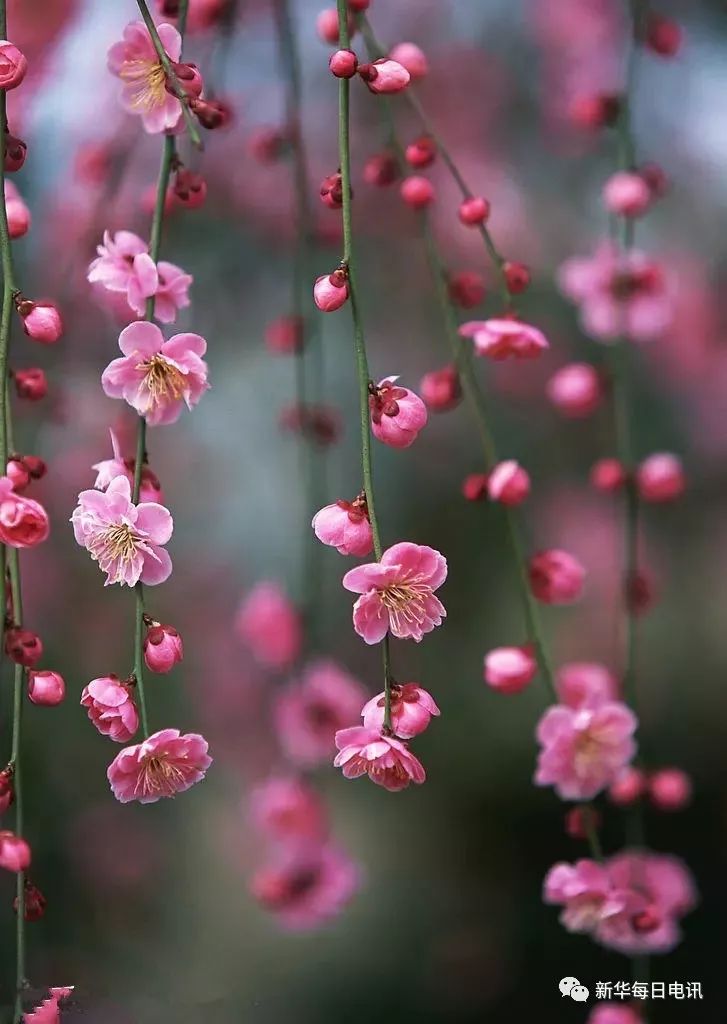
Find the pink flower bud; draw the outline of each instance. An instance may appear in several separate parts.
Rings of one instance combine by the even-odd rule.
[[[438,412],[448,411],[456,407],[461,398],[461,386],[459,376],[455,366],[449,365],[425,374],[420,383],[421,396],[429,409]]]
[[[10,766],[0,771],[0,815],[4,814],[14,802],[14,796],[13,771]]]
[[[183,645],[181,637],[175,627],[153,623],[149,627],[143,642],[143,648],[145,663],[151,671],[159,673],[167,673],[178,663],[183,660]]]
[[[406,161],[413,167],[421,169],[430,166],[435,160],[437,153],[437,148],[435,143],[431,136],[423,135],[411,143],[406,147],[405,154]]]
[[[324,275],[317,278],[313,290],[315,304],[322,312],[332,312],[340,308],[348,300],[349,290],[345,270],[339,269],[328,275]]]
[[[627,217],[638,217],[647,211],[652,201],[652,193],[650,187],[641,175],[635,172],[621,171],[612,175],[605,184],[602,195],[604,206],[610,212],[617,215]]]
[[[51,344],[57,342],[63,333],[63,325],[60,313],[55,305],[50,302],[33,302],[29,300],[23,300],[16,305],[23,322],[23,329],[30,338],[45,344]]]
[[[358,74],[365,82],[371,92],[379,94],[387,94],[396,93],[404,90],[410,82],[410,74],[404,66],[396,61],[389,58],[382,58],[371,63],[358,65]]]
[[[33,884],[26,880],[24,890],[24,920],[31,922],[38,921],[43,917],[47,906],[47,900],[39,889]],[[13,908],[17,915],[18,907],[18,900],[16,896],[13,902]],[[31,1024],[44,1024],[44,1022],[39,1022],[36,1015],[36,1021]],[[57,1024],[51,1018],[47,1024]]]
[[[24,141],[7,132],[5,133],[5,147],[4,168],[7,173],[13,173],[19,171],[24,164],[27,152],[27,146]]]
[[[450,276],[448,283],[449,297],[454,304],[466,309],[474,308],[482,302],[486,293],[484,280],[479,273],[472,271],[460,271]]]
[[[172,67],[174,71],[179,84],[185,94],[192,99],[196,99],[201,96],[204,86],[203,78],[196,64],[188,63],[172,63]],[[175,90],[170,81],[166,81],[166,87],[167,91],[176,96]]]
[[[29,484],[31,479],[29,471],[22,461],[18,459],[12,459],[7,463],[6,470],[6,475],[12,481],[13,487],[16,492],[20,492],[26,488]]]
[[[28,696],[32,703],[43,706],[55,706],[61,703],[65,697],[65,682],[59,673],[48,670],[42,671],[30,671],[28,675]]]
[[[382,187],[389,185],[396,181],[400,176],[398,165],[393,155],[389,153],[381,153],[370,157],[366,162],[363,169],[363,177],[366,184]]]
[[[119,743],[126,743],[136,734],[139,724],[139,715],[132,696],[132,687],[130,683],[122,683],[115,674],[92,680],[83,690],[80,703],[87,711],[89,719],[100,733]]]
[[[197,209],[204,205],[207,193],[207,185],[205,179],[199,174],[190,171],[185,168],[180,168],[176,174],[173,189],[173,195],[180,204],[188,209]]]
[[[332,74],[338,78],[350,79],[355,75],[358,68],[358,59],[354,51],[347,49],[339,49],[330,56],[329,61],[329,68]]]
[[[29,210],[19,193],[10,180],[5,181],[5,199],[7,219],[10,238],[14,240],[24,236],[29,230],[31,223],[31,215]]]
[[[596,94],[576,97],[571,104],[569,114],[572,123],[579,128],[592,130],[615,124],[618,119],[623,102],[619,96],[608,94]]]
[[[611,784],[608,789],[608,796],[610,801],[617,806],[628,806],[637,801],[644,793],[646,782],[643,772],[635,767],[629,766],[623,770]]]
[[[41,368],[30,368],[29,369],[19,370],[14,372],[13,377],[15,382],[16,392],[20,398],[32,401],[37,401],[45,397],[48,392],[48,385],[45,373]]]
[[[525,291],[529,287],[531,279],[530,271],[527,265],[520,262],[506,261],[503,265],[503,272],[507,289],[510,294],[519,294]]]
[[[337,45],[339,40],[339,22],[336,7],[322,10],[318,15],[316,21],[316,28],[319,38],[325,43],[332,45]],[[355,22],[349,13],[348,20],[349,35],[353,35],[356,28]]]
[[[428,416],[425,404],[416,394],[408,389],[396,386],[397,376],[384,378],[378,385],[370,385],[369,403],[372,432],[377,439],[390,446],[398,448],[406,448],[412,444],[427,421]]]
[[[532,591],[537,600],[547,604],[566,604],[576,602],[582,594],[585,578],[585,570],[579,561],[569,553],[558,549],[550,549],[538,553],[531,558],[529,565],[529,578]]]
[[[363,12],[369,8],[370,4],[370,0],[348,0],[347,6],[351,12],[358,13]]]
[[[22,838],[9,831],[0,831],[0,868],[16,873],[27,870],[31,861],[31,851],[27,842]]]
[[[393,684],[391,696],[391,725],[394,734],[402,739],[409,739],[424,732],[429,725],[432,717],[439,716],[440,712],[431,694],[415,683]],[[381,693],[367,702],[361,711],[364,728],[378,731],[383,728],[385,713],[385,694]]]
[[[29,473],[31,478],[35,480],[43,479],[47,471],[47,466],[44,460],[39,457],[31,455],[23,455],[22,461]]]
[[[190,100],[190,107],[204,129],[211,130],[226,127],[232,119],[232,111],[228,104],[220,100],[203,100],[199,98]]]
[[[484,499],[488,492],[488,474],[477,473],[468,475],[463,482],[462,487],[462,492],[465,498],[469,501],[479,501]]]
[[[493,468],[488,479],[488,493],[490,500],[499,502],[508,506],[515,506],[521,504],[528,496],[530,492],[530,479],[527,471],[514,460],[508,460],[500,463]]]
[[[484,197],[471,197],[462,201],[459,207],[458,214],[460,221],[467,226],[475,226],[483,224],[487,221],[490,213],[490,203]]]
[[[420,80],[427,75],[429,68],[426,56],[419,46],[413,43],[407,42],[403,42],[396,45],[391,51],[389,55],[391,59],[398,62],[408,71],[412,81]]]
[[[322,543],[336,548],[340,554],[361,557],[368,555],[372,551],[373,545],[372,529],[369,520],[365,495],[362,493],[352,502],[340,500],[319,510],[311,521],[315,535]]]
[[[337,209],[341,208],[343,201],[342,178],[340,171],[325,177],[322,182],[320,188],[320,197],[322,202],[330,209]]]
[[[675,56],[681,47],[683,34],[681,26],[676,22],[654,12],[649,12],[647,18],[646,37],[645,42],[647,47],[657,55],[669,58]]]
[[[410,176],[405,178],[400,187],[400,194],[402,199],[410,206],[415,209],[423,209],[430,205],[434,200],[435,196],[435,191],[432,184],[428,179],[421,176]]]
[[[11,482],[8,477],[0,477],[0,542],[18,548],[26,548],[33,547],[45,541],[49,533],[50,527],[47,513],[41,504],[34,500],[18,494],[13,490]]]
[[[593,487],[603,492],[610,493],[620,490],[626,482],[627,474],[623,466],[619,460],[612,458],[606,458],[597,461],[592,467],[590,473],[590,481]]]
[[[494,649],[485,656],[484,663],[484,679],[493,689],[506,694],[512,694],[520,692],[530,683],[537,673],[537,663],[529,647],[504,647]]]
[[[278,355],[287,355],[296,353],[302,350],[304,339],[304,323],[302,317],[295,315],[287,314],[279,317],[268,325],[265,331],[265,340],[266,346],[271,353]]]
[[[551,377],[546,386],[546,394],[550,401],[563,416],[574,419],[585,418],[592,414],[599,405],[603,396],[603,391],[599,374],[592,365],[584,363],[571,363],[561,368]]]
[[[681,461],[677,456],[670,453],[655,453],[644,460],[636,470],[636,477],[639,493],[643,500],[649,502],[661,503],[674,500],[683,494],[686,486],[683,468]]]
[[[601,823],[601,815],[596,809],[588,805],[572,807],[565,816],[565,831],[570,838],[584,840],[588,838],[589,830],[597,831]]]
[[[690,802],[692,795],[692,784],[688,774],[677,768],[664,768],[653,773],[648,781],[648,793],[653,804],[662,811],[677,811],[682,809]]]
[[[5,634],[5,652],[10,659],[17,664],[30,668],[34,667],[41,658],[43,651],[43,645],[40,637],[32,631],[17,627],[10,627]]]
[[[8,91],[18,87],[24,79],[28,65],[26,57],[18,48],[8,41],[0,39],[0,89]]]

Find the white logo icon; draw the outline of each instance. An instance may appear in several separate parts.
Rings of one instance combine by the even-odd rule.
[[[581,985],[578,979],[574,977],[564,977],[559,983],[559,989],[563,997],[570,996],[574,1001],[581,1002],[586,1002],[589,996],[589,991],[586,986]]]

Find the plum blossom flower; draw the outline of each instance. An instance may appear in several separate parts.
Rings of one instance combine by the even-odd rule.
[[[31,849],[27,842],[21,837],[8,830],[2,830],[0,834],[0,868],[13,872],[25,871],[29,867],[31,860]]]
[[[193,281],[193,277],[174,264],[166,261],[159,261],[157,265],[158,285],[155,295],[154,312],[155,318],[161,322],[167,324],[173,323],[176,319],[177,311],[190,306],[189,288]],[[144,310],[139,310],[140,315]]]
[[[0,542],[14,548],[27,548],[34,547],[46,540],[49,534],[50,526],[47,512],[39,502],[16,493],[11,478],[3,475],[0,479]]]
[[[182,108],[178,99],[167,90],[167,77],[148,30],[141,20],[127,25],[123,33],[123,41],[117,42],[109,49],[107,59],[109,71],[122,80],[121,104],[128,112],[140,115],[146,132],[152,134],[175,130],[182,117]],[[176,27],[162,22],[157,28],[160,40],[171,62],[178,63],[181,53],[181,37]]]
[[[124,294],[130,309],[140,316],[144,313],[146,300],[156,293],[159,283],[158,269],[148,252],[148,245],[137,235],[129,231],[117,231],[113,237],[109,231],[104,232],[103,243],[97,246],[97,256],[91,263],[86,277],[90,283],[98,284],[110,292]]]
[[[586,573],[581,563],[568,552],[558,549],[549,549],[537,553],[530,559],[528,570],[531,589],[537,600],[547,604],[565,604],[577,601],[582,594]]]
[[[392,792],[400,791],[408,786],[411,781],[419,785],[425,781],[426,775],[423,765],[409,750],[405,742],[394,737],[383,735],[379,729],[370,729],[363,726],[355,726],[338,731],[334,740],[339,751],[334,760],[334,767],[341,767],[344,777],[350,780],[367,774],[373,782]]]
[[[126,476],[113,479],[105,492],[89,490],[80,492],[78,504],[71,518],[76,542],[88,550],[92,558],[107,575],[106,585],[117,583],[133,586],[140,581],[148,586],[165,582],[172,570],[171,558],[163,547],[171,537],[173,529],[172,516],[164,506],[153,502],[134,504],[131,500],[131,486]]]
[[[135,800],[141,803],[153,803],[162,798],[169,798],[187,790],[203,779],[212,761],[208,754],[208,743],[201,735],[192,733],[182,734],[176,729],[164,729],[153,734],[141,743],[123,748],[109,766],[107,776],[114,796],[123,804]]]
[[[87,710],[89,719],[100,733],[118,743],[127,743],[137,732],[139,724],[139,716],[132,696],[130,684],[122,682],[114,675],[93,679],[83,690],[80,703]]]
[[[423,732],[428,726],[433,716],[439,716],[440,712],[431,694],[415,683],[392,684],[391,703],[391,726],[396,736],[401,739],[409,739]],[[364,728],[381,732],[384,724],[385,710],[385,693],[380,693],[365,704],[361,712]]]
[[[559,702],[575,709],[592,706],[618,699],[618,684],[612,672],[605,666],[599,663],[574,662],[562,665],[556,673],[556,686]]]
[[[663,333],[672,320],[672,305],[661,267],[642,253],[634,250],[622,254],[617,247],[608,242],[599,246],[592,257],[569,259],[561,266],[558,277],[559,285],[563,294],[579,306],[581,323],[586,332],[601,341],[610,342],[624,336],[638,342],[650,341]]]
[[[288,757],[295,763],[307,766],[328,760],[335,749],[334,735],[359,715],[366,693],[362,685],[334,662],[321,660],[307,666],[300,680],[287,685],[280,693],[274,705],[274,719],[280,745]]]
[[[178,334],[165,341],[159,326],[149,321],[136,321],[124,329],[119,336],[119,346],[124,356],[112,361],[102,373],[102,386],[107,396],[126,400],[151,426],[171,424],[178,419],[184,403],[190,409],[197,404],[208,387],[207,376],[208,368],[202,357],[206,350],[206,342],[200,335],[189,333]]]
[[[365,494],[361,494],[351,502],[340,500],[319,510],[313,518],[312,526],[316,536],[322,543],[335,547],[340,554],[363,557],[371,553],[373,545],[373,535],[369,519]]]
[[[446,614],[444,607],[434,593],[447,578],[447,560],[433,548],[402,541],[386,550],[379,562],[366,564],[350,570],[343,578],[343,586],[348,590],[361,595],[354,604],[353,613],[354,630],[369,644],[379,643],[389,630],[396,637],[402,639],[412,638],[416,643],[441,623]]]
[[[112,458],[96,463],[91,467],[98,473],[93,486],[100,490],[106,490],[111,482],[119,476],[126,476],[132,486],[134,481],[135,458],[124,459],[122,452],[120,441],[115,431],[111,428],[110,432],[112,449]],[[142,468],[139,497],[141,501],[160,502],[163,498],[161,486],[158,479],[146,463]]]
[[[262,868],[254,875],[250,885],[252,893],[263,906],[274,914],[282,927],[296,932],[315,928],[336,917],[350,901],[360,883],[359,867],[340,849],[330,844],[310,844],[306,847],[280,848],[271,864]]]
[[[235,621],[236,632],[249,648],[258,662],[268,668],[283,669],[292,663],[298,655],[302,642],[302,627],[300,615],[278,583],[274,581],[261,581],[253,587],[240,606]]]
[[[397,448],[405,448],[410,446],[426,423],[428,418],[426,405],[416,394],[408,389],[396,385],[399,376],[389,376],[380,381],[376,386],[370,385],[369,405],[371,417],[371,428],[375,437],[384,443]]]
[[[558,863],[551,868],[544,881],[544,899],[546,903],[560,905],[564,908],[560,918],[561,922],[568,931],[596,936],[617,918],[628,918],[642,910],[646,902],[630,887],[616,888],[606,867],[591,860],[583,859],[574,864]]]
[[[253,824],[270,839],[276,842],[294,843],[319,842],[325,839],[328,829],[324,806],[316,791],[302,779],[289,776],[277,776],[269,778],[253,788],[250,799],[250,812]]]
[[[459,329],[460,335],[473,341],[476,354],[495,360],[503,360],[508,358],[523,359],[534,359],[550,347],[544,333],[537,328],[513,318],[496,318],[485,321],[472,321],[462,324]]]
[[[559,705],[548,708],[541,718],[536,733],[541,748],[535,780],[536,785],[553,785],[559,796],[566,800],[588,800],[610,784],[633,758],[636,748],[633,735],[637,727],[636,717],[626,705],[617,701],[605,701],[593,707],[583,707],[576,709]]]

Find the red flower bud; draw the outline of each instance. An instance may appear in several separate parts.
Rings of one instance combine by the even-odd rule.
[[[168,673],[183,657],[183,646],[181,637],[174,627],[153,622],[149,627],[143,642],[143,648],[145,663],[150,670],[159,673]]]
[[[6,812],[13,803],[14,799],[13,771],[11,767],[7,767],[0,772],[0,815]]]
[[[179,84],[186,95],[192,99],[196,99],[201,95],[204,85],[202,76],[197,65],[190,63],[172,63],[172,67],[174,71]],[[166,81],[166,90],[176,96],[175,89],[170,81]]]
[[[48,388],[47,379],[44,371],[39,368],[32,368],[16,371],[13,374],[17,394],[21,398],[32,401],[36,401],[45,397],[48,392]]]
[[[12,627],[6,630],[4,646],[6,655],[14,662],[25,667],[32,668],[36,665],[43,653],[43,647],[41,639],[37,634],[29,630],[18,627]]]
[[[204,204],[207,193],[207,185],[205,180],[201,175],[181,167],[177,172],[174,180],[173,195],[181,205],[189,209],[197,209]]]
[[[27,151],[27,146],[24,141],[6,132],[5,137],[5,147],[4,168],[7,173],[12,173],[21,169],[25,162]]]
[[[24,892],[24,919],[29,922],[40,920],[44,916],[47,905],[47,901],[43,894],[33,883],[26,881]],[[17,915],[18,907],[17,896],[13,902],[13,908]]]
[[[33,339],[45,344],[52,344],[59,340],[63,332],[63,322],[58,308],[51,302],[35,302],[28,300],[20,300],[16,306],[17,310],[23,321],[23,328],[26,334]]]
[[[351,49],[339,49],[330,56],[329,61],[329,68],[334,76],[338,78],[350,79],[355,75],[358,68],[358,60],[356,55]]]
[[[61,675],[55,671],[45,670],[43,671],[30,671],[28,678],[28,696],[32,703],[42,706],[57,706],[65,699],[65,684]]]

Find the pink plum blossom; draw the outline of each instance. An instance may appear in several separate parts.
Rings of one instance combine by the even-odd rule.
[[[88,550],[92,558],[107,575],[106,585],[117,583],[133,586],[140,581],[148,586],[165,582],[172,570],[172,561],[163,546],[171,539],[173,528],[172,516],[164,506],[153,502],[134,504],[131,500],[131,485],[124,475],[112,481],[105,492],[86,490],[79,494],[78,504],[71,518],[76,542]]]
[[[447,577],[447,561],[439,552],[429,547],[401,541],[384,552],[380,562],[370,563],[352,569],[343,577],[343,586],[348,590],[361,595],[354,604],[353,621],[356,632],[369,644],[379,643],[389,630],[396,638],[419,640],[441,623],[447,612],[434,593]]]
[[[517,693],[526,688],[536,675],[538,669],[537,662],[530,647],[506,647],[496,648],[488,652],[484,660],[484,679],[494,690],[507,694]]]
[[[114,430],[110,430],[112,453],[112,458],[96,463],[91,467],[98,473],[93,487],[102,490],[106,490],[111,482],[119,476],[126,476],[132,486],[134,480],[135,458],[124,459],[120,441]],[[161,486],[158,479],[146,463],[142,468],[139,497],[142,502],[160,502],[163,498]]]
[[[363,726],[355,726],[338,731],[334,740],[339,751],[334,761],[334,767],[341,767],[344,777],[351,779],[367,774],[372,781],[392,792],[400,791],[408,786],[410,782],[422,784],[427,776],[421,762],[410,752],[406,743],[392,736],[384,736],[379,729],[369,729]]]
[[[489,474],[487,487],[490,500],[509,506],[515,506],[522,503],[528,496],[530,492],[530,477],[526,470],[515,460],[506,460],[495,465]]]
[[[627,884],[617,889],[606,866],[584,858],[574,864],[558,863],[551,868],[544,881],[544,899],[546,903],[560,905],[564,907],[560,919],[567,931],[590,934],[598,940],[603,931],[613,927],[616,921],[627,921],[645,907],[645,900]]]
[[[556,687],[560,703],[575,709],[595,706],[618,698],[618,684],[612,672],[605,666],[598,663],[575,662],[562,665],[556,674]]]
[[[164,729],[153,734],[141,743],[123,748],[109,766],[107,776],[114,796],[123,804],[134,800],[146,804],[184,792],[203,779],[212,761],[208,754],[208,743],[200,734],[182,734],[176,729]]]
[[[362,685],[334,662],[321,660],[307,666],[300,679],[289,684],[281,691],[274,704],[274,719],[280,745],[290,760],[301,765],[311,765],[328,760],[335,749],[334,739],[337,732],[357,717],[366,698],[366,693]]]
[[[599,341],[612,342],[623,336],[638,342],[650,341],[663,333],[670,324],[672,317],[672,305],[660,266],[640,252],[622,253],[608,241],[602,244],[591,257],[570,259],[561,266],[558,278],[561,291],[579,306],[583,329]]]
[[[260,869],[252,878],[250,886],[252,893],[262,906],[273,913],[283,928],[294,931],[304,931],[318,927],[339,915],[350,901],[360,884],[360,869],[344,852],[332,845],[310,844],[306,847],[279,848],[271,864]]]
[[[384,443],[397,448],[405,448],[410,446],[426,423],[428,418],[426,405],[413,391],[396,385],[397,375],[385,378],[370,392],[369,403],[371,418],[371,428],[375,437]]]
[[[8,830],[2,830],[0,834],[0,868],[16,873],[27,870],[31,861],[31,849],[27,842],[21,837]]]
[[[322,543],[334,547],[340,554],[364,557],[373,550],[373,537],[371,525],[369,520],[365,495],[361,495],[352,502],[340,500],[319,510],[313,518],[312,526],[316,536]]]
[[[555,549],[549,549],[536,554],[531,558],[528,570],[531,589],[537,600],[547,604],[567,604],[577,601],[581,596],[585,580],[585,569],[577,559],[566,551]]]
[[[593,707],[572,708],[560,705],[552,706],[545,711],[538,724],[536,735],[541,748],[535,779],[536,785],[552,785],[563,800],[588,800],[610,784],[633,758],[636,748],[633,735],[637,727],[636,717],[626,705],[617,701],[608,701]]]
[[[139,716],[132,695],[132,687],[127,683],[122,683],[116,675],[110,675],[92,680],[83,690],[80,703],[87,710],[89,719],[100,733],[118,743],[126,743],[136,734],[139,724]]]
[[[207,376],[208,368],[202,357],[206,350],[206,342],[200,335],[189,333],[178,334],[165,341],[159,326],[149,321],[136,321],[124,329],[119,336],[119,346],[124,356],[112,361],[103,372],[102,383],[105,394],[112,398],[123,399],[145,418],[150,426],[171,424],[178,419],[184,403],[190,409],[197,404],[208,387]]]
[[[164,261],[159,261],[157,265],[158,286],[154,296],[154,315],[156,319],[165,324],[173,323],[176,319],[177,311],[190,306],[189,288],[193,281],[193,277],[174,264]]]
[[[327,835],[328,827],[324,805],[315,790],[302,779],[290,776],[274,776],[254,787],[250,797],[250,812],[253,823],[263,834],[273,841],[291,844],[322,842]]]
[[[167,90],[167,78],[147,28],[141,20],[127,25],[123,33],[123,41],[115,43],[108,51],[108,66],[110,71],[122,80],[121,104],[128,112],[140,115],[145,131],[152,134],[174,130],[182,119],[182,109],[179,100]],[[178,63],[181,53],[181,37],[176,28],[169,24],[163,23],[156,26],[160,40],[171,62]]]
[[[7,476],[1,476],[0,481],[0,543],[19,549],[34,547],[46,540],[50,531],[48,514],[40,503],[15,492],[12,480]]]
[[[440,712],[431,694],[415,683],[392,684],[391,701],[391,726],[395,735],[401,739],[409,739],[425,731],[433,717],[439,716]],[[361,712],[364,728],[380,732],[384,726],[385,710],[385,693],[380,693],[365,704]]]
[[[102,244],[97,246],[97,256],[91,263],[88,270],[87,278],[90,283],[99,284],[109,292],[124,294],[131,310],[140,316],[144,313],[146,300],[156,293],[159,283],[158,269],[148,252],[148,246],[140,237],[129,231],[118,231],[112,236],[109,231],[105,231]]]
[[[544,333],[537,328],[513,318],[497,318],[484,321],[472,321],[462,324],[459,329],[460,335],[473,341],[476,354],[495,360],[502,360],[510,358],[521,359],[534,359],[550,347]]]
[[[252,652],[256,660],[266,668],[282,669],[290,665],[297,657],[302,643],[302,623],[298,612],[278,583],[274,581],[261,581],[253,587],[240,606],[235,621],[236,632]]]

